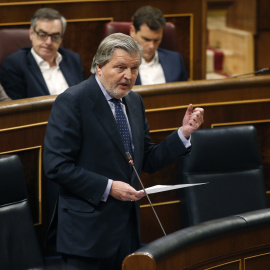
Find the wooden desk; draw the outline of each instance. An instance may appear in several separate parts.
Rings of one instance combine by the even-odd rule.
[[[182,83],[175,83],[151,86],[136,86],[133,90],[142,95],[146,109],[146,113],[150,126],[151,137],[154,142],[159,142],[167,135],[180,126],[186,109],[189,103],[203,107],[205,111],[205,121],[202,128],[213,128],[221,126],[252,124],[256,127],[258,132],[265,172],[265,182],[269,197],[270,183],[270,84],[270,76],[259,76],[257,77],[232,79],[212,81],[193,81]],[[42,161],[43,143],[47,122],[55,96],[46,96],[42,97],[31,98],[0,103],[0,154],[16,153],[21,157],[25,173],[25,178],[27,185],[33,218],[42,243],[48,224],[48,201],[51,195],[47,193],[45,178],[42,167]],[[151,199],[167,234],[177,231],[182,227],[180,218],[181,206],[177,191],[170,191],[162,193],[151,195]],[[163,234],[147,201],[143,199],[141,203],[141,226],[142,242],[149,242],[162,236]],[[158,184],[178,184],[177,169],[177,162],[152,175],[142,173],[142,179],[146,187]]]

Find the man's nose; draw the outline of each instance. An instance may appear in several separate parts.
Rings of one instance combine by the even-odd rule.
[[[154,41],[149,41],[148,43],[148,47],[152,49],[156,46],[155,45]]]
[[[124,76],[125,79],[130,80],[132,78],[132,74],[131,69],[127,68],[125,71]]]
[[[52,44],[53,42],[51,36],[48,36],[45,42],[47,44]]]

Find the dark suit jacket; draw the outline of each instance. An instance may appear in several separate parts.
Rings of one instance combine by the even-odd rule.
[[[34,58],[31,53],[31,47],[27,47],[19,50],[5,58],[2,65],[0,72],[0,80],[4,89],[9,97],[13,99],[19,99],[39,96],[50,95],[49,91],[46,84],[41,72]],[[77,53],[71,51],[63,48],[59,48],[59,51],[63,58],[60,64],[60,68],[69,86],[77,84],[85,79],[80,57]]]
[[[108,178],[128,183],[138,190],[138,180],[126,158],[124,146],[119,133],[116,122],[107,101],[97,83],[94,74],[89,79],[67,90],[57,97],[53,105],[46,132],[44,146],[44,166],[46,177],[60,184],[60,189],[58,213],[57,250],[62,253],[94,257],[110,256],[118,248],[125,231],[131,210],[135,203],[139,240],[139,202],[129,202],[117,200],[110,196],[106,202],[100,201],[108,182]],[[144,105],[141,96],[131,91],[124,99],[131,128],[134,147],[134,163],[139,174],[143,170],[150,173],[165,166],[181,155],[185,155],[188,151],[181,142],[176,131],[158,145],[152,144],[150,140],[148,123],[145,117]]]
[[[180,53],[160,48],[158,49],[159,61],[163,69],[166,82],[167,83],[172,82],[183,81],[187,81],[188,79],[182,57]],[[140,75],[138,75],[135,85],[141,85],[141,82]]]

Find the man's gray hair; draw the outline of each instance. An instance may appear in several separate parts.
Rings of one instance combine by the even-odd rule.
[[[111,60],[113,53],[115,49],[121,49],[127,52],[131,55],[139,55],[140,57],[140,62],[142,58],[142,47],[132,38],[128,35],[127,35],[120,33],[116,33],[108,36],[101,42],[95,55],[92,62],[91,69],[92,74],[95,74],[97,70],[97,65],[100,65],[102,67],[108,62]]]
[[[67,23],[65,18],[56,10],[49,8],[40,8],[42,9],[38,9],[32,17],[31,20],[31,25],[35,30],[38,20],[54,20],[58,19],[61,20],[62,28],[62,34],[65,32]]]

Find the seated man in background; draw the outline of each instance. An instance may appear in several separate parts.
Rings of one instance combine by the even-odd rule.
[[[48,8],[41,8],[33,15],[29,32],[30,39],[32,42],[32,47],[24,48],[8,56],[3,62],[0,72],[0,80],[8,96],[13,99],[17,99],[48,95],[57,95],[62,92],[70,86],[77,84],[85,79],[80,56],[76,53],[60,47],[66,27],[66,20],[58,11]]]
[[[186,81],[187,79],[185,68],[181,54],[176,52],[159,48],[163,35],[163,31],[166,25],[166,22],[162,12],[158,9],[150,6],[144,6],[136,11],[133,17],[133,24],[130,29],[130,36],[140,44],[143,48],[143,56],[142,63],[139,69],[139,73],[135,85],[144,85],[164,83],[180,81]]]
[[[4,90],[1,84],[0,85],[0,102],[4,101],[8,101],[11,100],[7,95]]]

